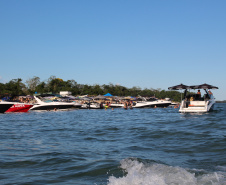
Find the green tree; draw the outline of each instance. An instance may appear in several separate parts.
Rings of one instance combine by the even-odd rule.
[[[83,85],[81,92],[81,94],[92,94],[92,90],[91,86],[90,86],[86,84],[87,85]]]
[[[56,76],[51,76],[48,80],[47,84],[47,88],[49,92],[52,92],[57,93],[62,90],[62,87],[64,87],[64,81],[62,79],[58,78],[54,77]]]
[[[21,95],[26,94],[23,92],[27,89],[26,88],[25,84],[22,83],[22,79],[20,78],[16,79],[14,79],[5,84],[5,92],[11,94],[13,96]]]
[[[0,96],[2,96],[6,93],[5,90],[5,84],[1,83],[0,84]]]
[[[0,91],[1,95],[7,93],[13,95],[32,94],[36,91],[39,93],[46,93],[51,91],[57,93],[61,91],[71,91],[73,95],[85,95],[83,94],[96,95],[110,93],[115,96],[136,96],[140,95],[149,97],[154,96],[158,98],[164,98],[168,97],[175,101],[181,101],[181,93],[177,91],[169,91],[161,90],[160,88],[156,89],[150,88],[151,89],[144,88],[146,89],[142,89],[136,86],[129,88],[119,85],[115,85],[111,83],[102,85],[94,84],[96,85],[87,85],[79,84],[74,80],[69,80],[65,81],[60,78],[56,78],[56,76],[50,76],[47,82],[41,82],[39,77],[34,76],[34,77],[26,81],[27,87],[22,82],[22,78],[14,79],[5,84],[0,83]]]
[[[36,86],[35,91],[36,92],[40,93],[40,94],[48,92],[47,86],[45,82],[42,82],[40,83]]]
[[[30,94],[34,94],[35,90],[36,92],[36,88],[40,83],[40,78],[35,76],[34,77],[27,80],[26,82],[28,89],[28,91]]]
[[[136,86],[133,87],[129,89],[130,93],[130,96],[138,96],[140,93],[141,92],[141,88]]]
[[[104,94],[103,90],[100,85],[97,84],[93,86],[92,89],[92,94],[95,95],[103,95]]]

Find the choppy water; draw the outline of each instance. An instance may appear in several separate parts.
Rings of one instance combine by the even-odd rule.
[[[85,185],[90,184],[129,185],[226,185],[226,104],[216,104],[215,111],[203,114],[180,114],[177,109],[171,108],[143,109],[123,110],[125,109],[91,110],[79,110],[48,112],[37,112],[6,114],[0,114],[0,184],[13,184],[24,185],[30,184],[34,185],[47,184],[65,184],[70,185],[78,184]]]

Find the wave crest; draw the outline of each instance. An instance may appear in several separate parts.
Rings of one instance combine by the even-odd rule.
[[[129,158],[121,161],[120,167],[124,170],[125,173],[123,177],[117,177],[119,178],[113,176],[109,177],[109,181],[108,185],[129,185],[127,184],[134,185],[205,185],[224,185],[226,181],[226,173],[222,172],[204,173],[197,175],[194,170],[190,171],[180,167],[167,166],[167,165],[156,163],[150,162],[152,163],[141,162],[135,158]]]

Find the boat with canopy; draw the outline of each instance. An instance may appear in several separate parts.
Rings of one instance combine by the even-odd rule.
[[[184,96],[182,100],[181,101],[179,112],[185,113],[190,112],[198,112],[196,113],[203,112],[208,112],[214,109],[215,99],[212,92],[210,90],[214,89],[218,89],[218,87],[204,83],[205,84],[197,85],[193,85],[189,86],[182,84],[181,84],[167,88],[170,90],[184,90]],[[202,97],[200,91],[197,92],[199,93],[191,93],[190,90],[198,90],[196,89],[205,91],[204,92],[204,94]]]

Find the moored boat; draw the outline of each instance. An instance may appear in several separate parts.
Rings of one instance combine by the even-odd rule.
[[[147,107],[151,108],[164,107],[168,107],[172,103],[169,98],[163,99],[160,100],[154,97],[149,98],[147,99],[143,97],[139,97],[139,101],[132,106],[135,108],[147,108]]]
[[[132,108],[145,108],[150,107],[148,102],[146,101],[142,102],[137,102],[133,103]]]
[[[75,103],[73,102],[66,102],[54,101],[50,101],[46,102],[42,101],[39,97],[35,96],[34,97],[36,101],[38,102],[34,104],[34,106],[29,110],[50,110],[65,109],[69,109],[74,107]]]
[[[148,106],[153,108],[160,107],[164,107],[162,108],[167,107],[172,104],[171,100],[169,98],[161,99],[153,98],[149,98],[151,99],[147,99],[147,103],[150,105]]]
[[[82,104],[81,108],[84,109],[103,109],[104,107],[105,106],[101,103],[102,104],[95,102],[87,102],[83,104]]]
[[[179,90],[183,89],[184,91],[184,97],[181,102],[180,109],[179,107],[179,112],[184,113],[199,113],[208,112],[214,109],[215,99],[210,89],[218,89],[218,87],[207,84],[195,85],[189,86],[182,84],[176,86],[170,87],[167,89],[174,90]],[[197,92],[199,93],[188,93],[188,90],[195,90],[200,89],[204,90],[204,94],[202,97],[200,91]]]

